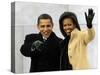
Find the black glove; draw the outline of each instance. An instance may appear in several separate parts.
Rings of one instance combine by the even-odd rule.
[[[88,16],[85,11],[85,16],[87,24],[88,29],[89,28],[92,28],[92,21],[94,17],[95,13],[94,13],[92,8],[90,9],[88,9]]]
[[[44,47],[44,43],[42,41],[36,40],[38,41],[33,42],[31,48],[32,53],[34,51],[41,52],[42,51]]]

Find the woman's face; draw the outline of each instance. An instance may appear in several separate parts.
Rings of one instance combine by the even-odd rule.
[[[68,18],[65,18],[63,21],[63,28],[67,35],[71,35],[71,33],[75,27],[75,25],[73,23],[72,19]]]

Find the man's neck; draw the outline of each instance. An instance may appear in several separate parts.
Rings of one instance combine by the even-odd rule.
[[[47,38],[43,36],[42,36],[44,40],[47,40]]]

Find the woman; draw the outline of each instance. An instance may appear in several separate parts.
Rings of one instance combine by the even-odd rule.
[[[61,62],[61,70],[65,70],[78,69],[87,69],[89,68],[89,64],[87,58],[87,48],[86,48],[88,43],[94,38],[95,34],[94,30],[92,26],[92,22],[94,15],[93,9],[88,9],[88,16],[85,11],[85,16],[87,24],[87,27],[88,29],[84,31],[81,31],[76,15],[72,12],[65,12],[61,15],[59,20],[60,30],[63,35],[66,38],[62,41],[61,45],[62,45]]]

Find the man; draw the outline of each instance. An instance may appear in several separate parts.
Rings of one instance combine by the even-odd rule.
[[[27,57],[31,57],[31,65],[30,72],[36,72],[49,71],[53,71],[60,70],[60,49],[59,45],[60,47],[59,43],[61,40],[62,39],[58,38],[52,30],[53,28],[53,22],[51,16],[47,14],[43,14],[39,16],[38,19],[37,23],[37,27],[39,30],[40,31],[39,34],[30,34],[26,36],[24,43],[21,48],[21,50],[20,50],[23,55]]]

